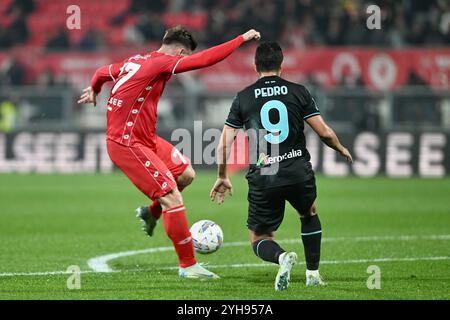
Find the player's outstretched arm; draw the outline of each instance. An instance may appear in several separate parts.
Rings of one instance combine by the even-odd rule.
[[[78,104],[87,104],[92,103],[96,107],[96,99],[98,94],[101,90],[103,84],[109,81],[115,81],[119,75],[121,63],[114,64],[108,65],[98,68],[94,74],[91,80],[91,85],[83,90],[82,94],[78,100]]]
[[[259,32],[252,29],[245,33],[239,36],[232,40],[219,45],[182,58],[178,62],[174,68],[173,71],[174,74],[207,67],[215,64],[223,60],[227,57],[242,44],[246,42],[250,41],[254,39],[258,41],[261,37]]]
[[[218,172],[217,179],[211,190],[210,195],[211,201],[215,201],[217,195],[219,205],[223,203],[227,190],[231,196],[232,194],[232,185],[229,179],[227,169],[227,161],[231,150],[231,146],[236,136],[238,129],[233,128],[229,126],[225,125],[223,129],[218,148],[217,153],[217,158]]]
[[[328,126],[320,115],[316,115],[305,120],[311,127],[319,136],[326,145],[340,153],[348,162],[354,162],[351,155],[347,148],[344,147],[340,142],[337,136],[334,131]]]

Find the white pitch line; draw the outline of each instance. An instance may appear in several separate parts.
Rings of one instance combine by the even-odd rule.
[[[354,264],[374,262],[397,262],[420,261],[431,261],[450,260],[450,256],[435,256],[433,257],[417,257],[395,258],[384,258],[364,259],[342,260],[325,260],[320,262],[321,265],[326,264]],[[270,263],[250,263],[246,264],[235,264],[213,265],[208,265],[208,268],[237,268],[260,267],[265,267],[269,266],[278,267],[278,265]],[[303,261],[296,264],[304,265],[306,263]],[[170,267],[170,269],[174,269],[178,269],[178,267]],[[162,269],[169,269],[168,267]]]
[[[139,254],[154,253],[158,252],[173,251],[173,247],[160,247],[156,248],[152,248],[139,250],[134,250],[128,251],[109,254],[92,258],[87,261],[89,268],[96,272],[111,272],[114,270],[108,266],[108,262],[115,259]]]
[[[88,260],[88,265],[91,270],[98,272],[112,272],[113,270],[108,264],[109,261],[124,257],[142,254],[146,254],[160,252],[173,251],[173,247],[160,247],[158,248],[153,248],[127,251],[115,253],[94,257]],[[403,241],[426,240],[450,240],[450,235],[440,235],[418,236],[405,235],[403,236],[379,236],[353,237],[336,237],[324,238],[322,242],[353,241],[389,241],[394,240]],[[249,241],[241,241],[237,242],[224,243],[222,247],[236,247],[249,245]],[[281,244],[299,243],[301,239],[285,239],[276,241]]]
[[[126,270],[113,270],[108,264],[109,261],[123,257],[131,256],[135,255],[162,252],[173,251],[173,247],[159,247],[139,250],[132,250],[104,255],[92,258],[88,260],[88,265],[91,270],[84,270],[80,273],[91,273],[134,272],[154,270],[169,270],[178,269],[178,267],[168,267],[144,269]],[[353,241],[387,241],[394,240],[403,241],[426,240],[450,240],[450,235],[439,235],[417,236],[405,235],[403,236],[373,236],[351,237],[332,237],[322,239],[322,242]],[[385,258],[373,259],[351,260],[343,260],[321,261],[321,264],[338,264],[355,263],[378,262],[410,261],[433,260],[448,260],[450,257],[442,256],[444,257],[425,257],[403,258]],[[25,276],[41,276],[56,275],[73,274],[66,271],[48,271],[46,272],[10,272],[0,273],[0,277]],[[260,267],[272,266],[272,264],[264,263],[251,263],[247,264],[210,265],[209,268],[221,268]],[[236,247],[250,245],[247,241],[223,243],[223,247]],[[277,242],[282,244],[299,243],[301,239],[286,239],[282,240],[277,240]]]
[[[450,256],[434,256],[430,257],[416,257],[394,258],[382,258],[364,259],[342,260],[325,260],[320,262],[321,265],[328,264],[350,264],[369,263],[376,262],[380,263],[385,262],[402,262],[425,261],[441,261],[450,260]],[[224,268],[237,268],[270,267],[276,267],[279,265],[268,263],[244,263],[242,264],[232,264],[212,265],[208,265],[208,268],[215,269]],[[51,271],[47,272],[14,273],[0,273],[0,277],[27,276],[38,276],[61,275],[72,275],[73,273],[65,271]],[[143,268],[138,269],[114,270],[108,273],[119,273],[142,272],[165,270],[177,270],[178,266],[169,266],[165,267]],[[83,274],[92,273],[106,273],[90,270],[83,270],[79,272]],[[298,262],[297,264],[303,265],[306,262]]]
[[[40,276],[59,275],[70,274],[70,275],[74,274],[72,272],[62,271],[48,271],[44,272],[28,272],[30,273],[22,272],[16,272],[18,273],[10,272],[0,273],[0,277],[4,277],[23,276]],[[96,273],[95,271],[91,270],[82,270],[84,271],[80,271],[80,273]]]

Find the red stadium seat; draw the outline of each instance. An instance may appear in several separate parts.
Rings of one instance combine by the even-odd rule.
[[[192,29],[197,30],[203,30],[206,26],[208,17],[206,13],[190,13],[181,12],[177,13],[164,14],[163,18],[164,24],[169,27],[174,26],[180,24]]]
[[[120,27],[110,28],[110,32],[107,33],[107,37],[108,41],[111,46],[121,46],[123,45],[125,41],[124,42],[123,28]]]
[[[78,43],[86,32],[91,29],[95,29],[103,32],[108,42],[114,46],[120,46],[124,44],[123,27],[112,27],[110,21],[114,17],[125,11],[130,6],[131,0],[77,0],[76,3],[81,9],[81,30],[73,30],[68,33],[70,42],[73,46]],[[28,18],[27,23],[30,33],[30,37],[26,45],[29,47],[41,47],[61,28],[65,28],[67,16],[67,7],[74,4],[74,0],[35,0],[36,9]],[[13,0],[0,0],[0,27],[6,27],[11,23],[11,18],[7,17],[4,13],[11,4]],[[136,17],[129,16],[125,19],[124,26],[136,23]]]
[[[91,29],[103,31],[107,39],[114,44],[120,45],[123,44],[123,35],[122,28],[111,28],[110,20],[128,8],[130,4],[130,0],[123,0],[119,1],[115,0],[79,0],[75,3],[81,8],[81,30],[73,30],[68,33],[71,44],[75,44],[80,41],[85,32]],[[74,4],[74,0],[36,0],[36,10],[29,17],[27,23],[31,35],[28,45],[33,46],[43,46],[49,38],[53,35],[55,30],[65,26],[66,20],[68,16],[66,13],[67,7]],[[0,19],[3,13],[13,0],[0,0]],[[0,26],[6,25],[7,20],[3,18],[0,23]],[[135,21],[135,19],[126,21]]]
[[[0,13],[4,13],[4,11],[5,11],[9,8],[13,1],[14,0],[3,0],[1,1],[0,2]]]

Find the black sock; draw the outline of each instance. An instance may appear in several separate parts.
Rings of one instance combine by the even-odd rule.
[[[279,264],[278,259],[281,254],[285,252],[275,241],[266,239],[261,239],[263,240],[258,240],[253,243],[253,249],[256,255],[260,258],[265,261],[274,263]]]
[[[305,256],[306,264],[308,270],[318,270],[319,267],[320,257],[321,239],[322,233],[320,221],[317,215],[309,217],[301,218],[301,233]]]

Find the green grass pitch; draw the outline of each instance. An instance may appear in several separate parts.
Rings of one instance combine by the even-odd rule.
[[[180,280],[177,275],[175,254],[171,251],[149,252],[111,259],[107,264],[116,272],[104,273],[92,272],[87,265],[88,258],[133,250],[167,247],[171,245],[160,223],[154,237],[149,239],[140,231],[140,223],[134,216],[134,208],[148,201],[122,174],[104,175],[0,175],[0,299],[308,299],[450,299],[450,180],[375,178],[371,179],[318,177],[318,211],[323,225],[323,236],[321,273],[329,285],[322,288],[306,288],[304,282],[304,270],[303,248],[299,240],[300,228],[299,219],[291,207],[287,207],[284,222],[276,235],[286,250],[295,250],[299,255],[299,263],[293,271],[291,286],[285,292],[274,292],[273,283],[277,270],[276,266],[261,263],[247,243],[248,235],[246,227],[246,183],[243,175],[233,176],[234,194],[220,207],[210,202],[208,195],[215,176],[212,172],[200,172],[191,187],[183,193],[190,223],[203,219],[211,219],[220,224],[224,232],[225,246],[214,254],[198,256],[200,262],[205,262],[223,278],[216,281]],[[71,265],[77,265],[82,269],[80,290],[69,290],[66,285],[69,274],[59,274]],[[381,289],[369,290],[366,283],[369,276],[367,267],[375,264],[381,269]]]

